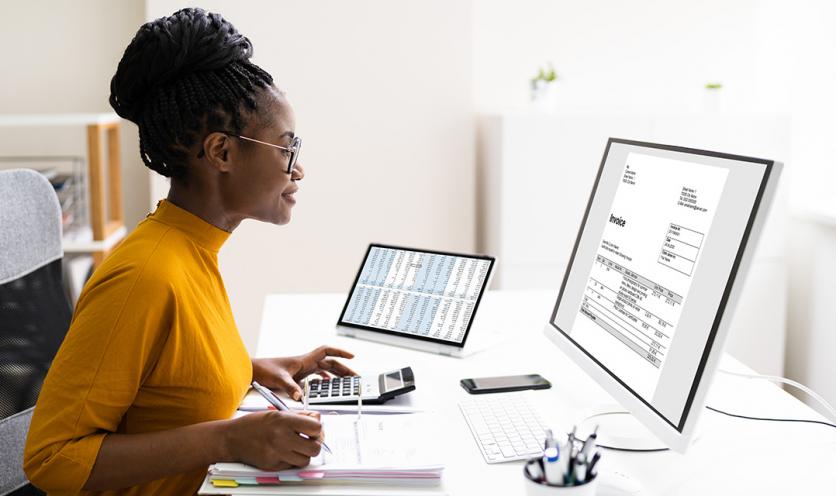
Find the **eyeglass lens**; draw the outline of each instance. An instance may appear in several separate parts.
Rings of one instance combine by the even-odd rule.
[[[296,164],[299,154],[301,146],[301,139],[298,137],[294,137],[290,146],[291,150],[291,155],[288,164],[287,174],[291,174]]]

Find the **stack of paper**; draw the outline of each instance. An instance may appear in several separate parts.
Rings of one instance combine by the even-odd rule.
[[[230,487],[290,484],[318,484],[322,483],[339,484],[377,484],[407,486],[437,485],[440,481],[443,466],[416,467],[399,469],[383,468],[376,469],[362,468],[341,468],[309,467],[302,469],[273,472],[262,471],[242,464],[216,464],[210,469],[209,480],[214,487]]]
[[[439,485],[444,467],[438,447],[442,444],[429,433],[431,422],[423,414],[363,416],[358,422],[357,416],[339,415],[322,415],[322,420],[327,442],[333,453],[323,450],[307,467],[275,472],[265,471],[240,463],[218,463],[210,467],[206,482],[217,488],[243,488],[256,486],[345,485],[430,486]]]

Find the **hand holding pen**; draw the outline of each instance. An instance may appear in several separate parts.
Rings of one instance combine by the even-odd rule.
[[[260,385],[257,381],[252,381],[252,387],[273,406],[280,411],[291,411],[287,405],[276,395],[270,390]],[[323,440],[322,446],[328,453],[332,453],[331,450]],[[304,403],[305,409],[307,409],[308,398],[308,394],[305,394]],[[309,439],[310,435],[300,432],[299,435],[304,438]]]
[[[217,442],[216,449],[212,455],[215,461],[233,461],[245,463],[266,471],[277,471],[308,466],[313,458],[322,451],[323,427],[317,412],[294,412],[269,410],[256,412],[228,420],[214,423],[218,431],[210,437]]]

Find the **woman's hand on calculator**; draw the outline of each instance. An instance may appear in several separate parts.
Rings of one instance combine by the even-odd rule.
[[[308,353],[292,357],[282,357],[259,359],[253,359],[253,380],[271,389],[284,391],[292,398],[299,402],[303,396],[303,392],[299,382],[310,374],[318,374],[325,378],[329,378],[331,373],[338,376],[354,376],[359,375],[334,357],[350,359],[354,357],[352,353],[338,348],[327,346],[321,346]]]

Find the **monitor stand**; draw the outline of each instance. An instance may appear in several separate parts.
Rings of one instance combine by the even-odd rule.
[[[627,450],[661,450],[666,449],[665,444],[656,437],[631,414],[618,405],[612,404],[593,408],[584,411],[583,419],[578,425],[578,429],[576,433],[577,438],[584,439],[598,427],[596,443],[600,446],[616,448]]]

